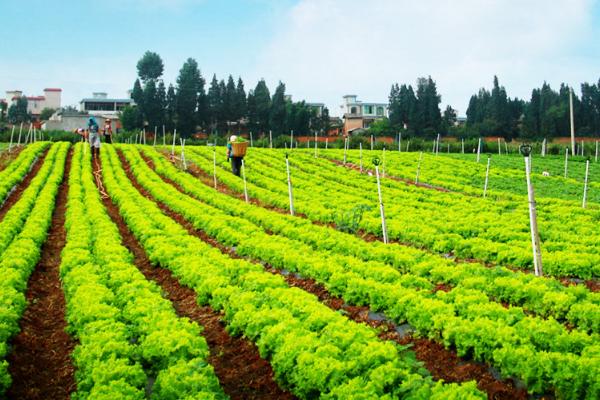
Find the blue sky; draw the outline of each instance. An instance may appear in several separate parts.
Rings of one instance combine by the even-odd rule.
[[[600,8],[596,0],[558,0],[551,2],[539,0],[423,0],[419,2],[404,0],[293,0],[212,1],[208,0],[112,0],[18,1],[0,0],[0,98],[8,89],[21,89],[29,95],[41,94],[43,87],[62,87],[64,104],[74,104],[94,91],[104,91],[115,97],[123,97],[135,78],[137,60],[147,50],[158,51],[165,63],[165,82],[174,82],[180,67],[187,57],[196,58],[207,81],[215,73],[221,78],[242,76],[247,88],[254,87],[259,78],[265,78],[271,89],[281,79],[295,99],[326,103],[335,116],[344,94],[355,94],[365,101],[386,101],[392,82],[414,83],[417,77],[430,75],[436,80],[443,104],[449,103],[463,115],[470,95],[483,86],[489,87],[495,73],[511,95],[528,99],[531,89],[546,80],[555,86],[564,81],[576,87],[583,81],[596,82],[600,77]]]

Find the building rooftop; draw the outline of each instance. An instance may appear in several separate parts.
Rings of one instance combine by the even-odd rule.
[[[80,103],[87,102],[105,103],[108,102],[128,103],[132,103],[133,101],[132,99],[122,98],[123,99],[109,98],[85,98],[80,101]]]
[[[58,88],[45,88],[44,91],[47,92],[45,91],[52,92],[62,92],[62,89]]]

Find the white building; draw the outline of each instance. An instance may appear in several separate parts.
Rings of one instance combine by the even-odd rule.
[[[34,118],[38,118],[44,108],[48,108],[56,110],[61,107],[61,99],[62,89],[58,88],[46,88],[44,91],[44,95],[38,96],[26,96],[28,103],[27,110]],[[11,90],[6,92],[6,101],[9,106],[15,103],[24,93],[20,90]]]
[[[126,106],[134,104],[132,98],[108,98],[106,92],[94,92],[92,98],[85,98],[80,101],[80,111],[85,112],[98,117],[115,119],[118,118],[119,112],[123,110]]]
[[[371,123],[377,119],[386,118],[389,116],[389,108],[387,103],[375,103],[358,101],[356,95],[343,95],[344,102],[340,107],[344,122],[344,134],[348,134],[358,129],[367,129]]]

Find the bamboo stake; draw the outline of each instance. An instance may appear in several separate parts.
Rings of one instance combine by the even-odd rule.
[[[583,197],[582,208],[586,209],[587,201],[588,181],[589,173],[589,166],[590,162],[589,157],[586,161],[586,168],[584,186],[584,190]]]
[[[294,216],[294,212],[293,193],[292,184],[291,180],[290,171],[289,161],[288,154],[286,154],[286,167],[287,175],[288,189],[289,199],[290,215]]]

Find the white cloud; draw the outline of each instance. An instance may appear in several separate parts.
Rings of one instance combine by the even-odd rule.
[[[301,0],[280,23],[278,33],[266,47],[256,68],[260,75],[285,82],[288,90],[295,98],[326,102],[333,114],[337,114],[342,95],[352,93],[367,101],[386,101],[392,82],[415,84],[416,77],[430,75],[436,80],[443,104],[452,104],[463,115],[470,96],[483,86],[491,87],[492,76],[496,74],[511,96],[529,97],[531,89],[546,80],[555,86],[563,81],[574,85],[598,79],[597,65],[584,57],[570,57],[578,54],[570,47],[592,42],[592,0],[488,0],[439,1],[435,0],[408,1],[380,0],[369,1]]]

